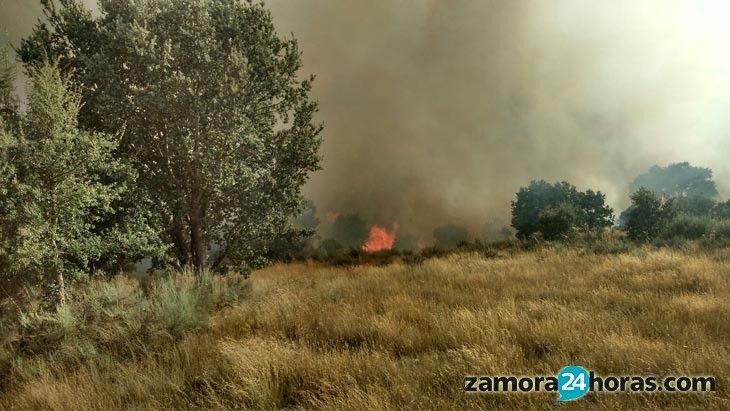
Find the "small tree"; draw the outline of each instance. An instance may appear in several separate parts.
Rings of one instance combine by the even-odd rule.
[[[672,200],[665,197],[660,197],[653,191],[642,187],[631,195],[631,205],[623,214],[623,218],[626,230],[630,239],[641,242],[646,242],[654,240],[676,215],[676,211]]]
[[[0,191],[0,204],[4,205],[0,212],[0,247],[5,258],[4,274],[19,277],[32,277],[33,281],[52,285],[60,303],[65,302],[67,279],[89,274],[95,264],[110,247],[109,242],[124,237],[130,237],[124,244],[132,254],[146,243],[144,231],[132,233],[124,232],[124,227],[113,226],[101,231],[97,224],[113,213],[112,205],[126,188],[119,182],[108,183],[109,177],[125,174],[125,165],[111,156],[117,144],[113,136],[82,131],[78,128],[77,119],[80,102],[79,95],[69,90],[69,79],[61,76],[55,65],[45,65],[31,72],[33,80],[29,96],[28,111],[22,118],[20,134],[10,139],[6,131],[2,152],[9,171],[3,174],[4,189]]]

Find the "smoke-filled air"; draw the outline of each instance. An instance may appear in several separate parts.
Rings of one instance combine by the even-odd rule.
[[[533,179],[568,180],[580,187],[602,190],[615,210],[627,206],[629,182],[653,165],[685,161],[713,168],[722,196],[727,195],[730,168],[724,158],[728,148],[730,97],[730,47],[725,40],[730,30],[724,20],[730,9],[724,1],[632,1],[588,2],[577,0],[545,1],[391,1],[341,2],[325,1],[269,1],[280,31],[296,35],[305,51],[305,68],[318,74],[314,91],[321,103],[321,119],[326,123],[323,170],[315,175],[305,190],[321,211],[356,212],[381,225],[399,224],[400,232],[430,237],[433,229],[446,223],[466,226],[474,237],[509,226],[509,203],[518,188]]]
[[[452,223],[467,228],[473,237],[493,235],[509,223],[509,204],[518,188],[533,179],[567,180],[580,187],[601,190],[616,210],[627,206],[630,180],[653,165],[687,161],[713,169],[722,197],[727,196],[730,168],[723,157],[728,148],[730,96],[730,53],[726,40],[730,31],[724,20],[730,9],[724,1],[641,1],[586,2],[578,0],[542,1],[385,1],[352,2],[267,0],[279,34],[296,37],[303,51],[304,73],[317,73],[313,93],[320,103],[319,120],[325,124],[322,171],[315,173],[303,192],[314,201],[324,221],[327,213],[358,213],[370,223],[388,227],[398,224],[400,234],[416,236],[422,244],[431,242],[434,228]],[[2,24],[14,42],[27,33],[41,8],[33,2],[1,1],[16,13],[3,13]]]

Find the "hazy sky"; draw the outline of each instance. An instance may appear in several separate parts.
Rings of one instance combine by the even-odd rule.
[[[268,0],[279,33],[299,39],[306,71],[317,74],[314,93],[321,103],[320,119],[325,122],[324,167],[305,188],[323,215],[326,211],[357,212],[374,222],[389,225],[397,221],[402,230],[427,237],[435,226],[450,223],[466,225],[476,234],[485,222],[507,223],[509,203],[518,188],[533,179],[567,179],[579,187],[606,191],[610,203],[618,210],[627,204],[627,183],[652,165],[686,161],[713,168],[723,197],[730,194],[730,163],[726,160],[730,142],[730,27],[726,21],[730,13],[730,2],[718,0],[641,0],[586,1],[582,0],[412,1]],[[11,36],[0,39],[15,41],[26,32],[38,9],[33,0],[0,0],[0,22]]]

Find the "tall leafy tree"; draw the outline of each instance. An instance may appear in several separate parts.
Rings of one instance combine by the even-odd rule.
[[[149,195],[166,240],[173,245],[178,263],[202,267],[208,265],[208,251],[214,243],[217,247],[212,266],[255,264],[263,249],[286,229],[289,218],[296,213],[301,201],[300,187],[319,166],[318,152],[322,127],[313,120],[318,105],[309,98],[313,77],[300,76],[301,60],[296,41],[277,36],[270,14],[262,4],[233,0],[100,0],[100,17],[94,17],[75,0],[61,0],[58,8],[50,0],[43,3],[50,23],[39,25],[18,52],[29,67],[46,55],[59,58],[64,68],[72,70],[83,87],[84,109],[80,115],[84,128],[108,132],[123,132],[119,154],[131,160],[140,174],[140,183]]]
[[[4,259],[3,274],[53,285],[62,303],[65,299],[65,289],[68,279],[90,274],[101,259],[114,259],[106,254],[110,248],[126,247],[115,251],[117,257],[124,253],[141,255],[150,252],[145,247],[149,240],[139,228],[113,224],[102,228],[98,224],[114,214],[113,205],[127,188],[123,176],[129,176],[130,168],[111,156],[118,143],[113,136],[101,133],[81,131],[78,127],[77,119],[81,96],[71,90],[69,79],[61,75],[56,66],[48,64],[32,70],[32,86],[30,91],[27,112],[22,116],[19,130],[5,130],[0,153],[8,167],[2,177],[4,187],[0,194],[0,249]],[[134,234],[130,234],[125,228],[134,228]]]
[[[650,168],[649,171],[637,177],[630,185],[630,192],[633,194],[643,187],[655,192],[660,196],[673,197],[691,197],[698,196],[708,198],[715,198],[718,194],[715,183],[712,178],[712,170],[708,168],[693,166],[686,162],[671,164],[665,167],[656,165]]]

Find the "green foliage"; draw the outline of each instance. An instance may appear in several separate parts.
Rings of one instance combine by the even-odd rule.
[[[698,167],[693,166],[686,162],[682,162],[663,167],[655,165],[648,172],[637,177],[630,185],[630,192],[634,193],[643,187],[648,189],[654,192],[660,196],[671,197],[692,197],[697,196],[709,198],[715,198],[718,194],[715,183],[712,179],[712,170],[708,168]]]
[[[717,206],[716,202],[712,199],[704,196],[692,195],[694,196],[688,196],[676,197],[674,200],[674,205],[678,214],[684,214],[692,216],[709,216]]]
[[[646,188],[641,188],[631,195],[632,204],[623,214],[624,223],[628,236],[631,240],[642,242],[646,242],[654,240],[659,234],[672,220],[676,216],[676,212],[673,201],[664,197],[660,197],[654,192]]]
[[[730,220],[720,220],[716,221],[711,231],[708,236],[704,239],[703,243],[706,247],[713,248],[730,247]]]
[[[662,230],[659,236],[660,240],[671,242],[691,241],[701,239],[709,234],[713,226],[713,220],[705,216],[696,216],[685,214],[680,215],[669,222]]]
[[[313,232],[309,230],[305,230],[294,227],[277,236],[268,246],[267,257],[270,261],[282,261],[289,262],[296,258],[302,257],[304,253]]]
[[[730,219],[730,200],[726,200],[728,201],[716,203],[710,211],[710,215],[714,218],[724,220]]]
[[[536,233],[540,233],[547,239],[565,238],[572,230],[581,231],[600,230],[611,226],[613,222],[613,210],[605,204],[605,194],[588,190],[582,193],[569,183],[564,181],[553,184],[541,180],[531,182],[528,187],[522,187],[517,194],[516,200],[512,202],[512,225],[517,232],[517,237],[524,240]]]
[[[207,327],[210,312],[238,301],[248,291],[248,282],[240,276],[196,275],[192,271],[163,273],[160,278],[148,279],[149,285],[144,288],[137,279],[121,275],[110,278],[99,278],[69,287],[67,304],[48,309],[38,301],[34,286],[14,300],[0,299],[0,327],[3,331],[3,343],[0,347],[0,391],[12,382],[34,377],[44,372],[35,365],[46,360],[59,369],[75,369],[81,362],[103,369],[113,360],[122,361],[139,358],[153,351],[169,348],[170,343],[197,329]]]
[[[316,230],[320,222],[317,216],[317,209],[313,201],[309,200],[304,200],[302,204],[301,203],[301,208],[295,219],[295,225],[302,229],[307,230]]]
[[[545,240],[555,240],[566,239],[570,232],[575,227],[578,216],[578,211],[574,205],[568,202],[562,202],[556,205],[551,205],[540,210],[538,219],[540,230]]]
[[[636,244],[626,240],[626,234],[623,230],[610,229],[599,232],[593,232],[579,233],[577,237],[573,240],[574,244],[582,247],[594,254],[612,254],[612,255],[631,252],[636,248]]]
[[[69,80],[61,75],[56,66],[47,64],[31,71],[33,81],[29,96],[27,113],[20,120],[21,131],[17,136],[9,137],[6,132],[1,151],[4,188],[0,191],[0,254],[3,261],[2,274],[7,277],[53,285],[63,301],[65,279],[88,276],[97,268],[100,260],[116,260],[109,255],[111,249],[119,257],[138,257],[151,248],[149,238],[136,226],[111,225],[103,229],[97,225],[115,214],[113,204],[124,194],[130,175],[127,166],[112,155],[117,143],[113,136],[79,130],[77,119],[81,97],[69,89]],[[133,234],[126,229],[136,229]]]
[[[167,1],[106,0],[100,3],[100,16],[93,16],[75,1],[65,0],[57,8],[50,2],[45,3],[48,25],[40,25],[23,43],[18,53],[29,68],[47,56],[59,58],[64,69],[72,70],[82,88],[84,105],[80,117],[83,128],[112,133],[123,132],[118,153],[133,163],[164,241],[173,246],[175,259],[182,265],[206,266],[211,243],[219,247],[209,264],[219,269],[258,265],[270,241],[286,230],[291,216],[295,215],[301,201],[300,189],[312,171],[318,169],[321,126],[313,121],[318,104],[308,98],[313,78],[300,75],[301,59],[296,40],[277,37],[270,14],[260,3],[227,0]]]
[[[12,129],[17,128],[18,110],[18,104],[16,96],[14,92],[15,68],[8,54],[4,51],[0,49],[0,130],[7,128]]]
[[[16,141],[15,133],[17,124],[13,86],[13,73],[11,64],[6,54],[2,53],[0,57],[0,231],[9,223],[3,219],[2,215],[7,213],[12,204],[13,187],[16,185],[14,161]],[[3,245],[4,241],[0,235],[0,267],[8,266],[8,252]],[[7,278],[3,278],[7,281],[0,282],[0,287],[8,287]],[[0,269],[0,279],[3,279],[2,271],[4,270]]]
[[[154,291],[157,297],[153,305],[153,309],[157,318],[162,326],[174,337],[180,337],[184,331],[201,327],[207,324],[208,312],[204,298],[199,292],[198,288],[189,285],[180,287],[178,283],[195,283],[195,278],[188,273],[187,277],[169,277],[157,283]]]
[[[319,222],[315,204],[310,200],[305,200],[301,205],[298,214],[292,219],[290,227],[273,239],[269,245],[266,256],[269,261],[282,261],[289,262],[295,259],[301,259],[308,255],[312,255],[314,244],[318,237],[315,235]]]

